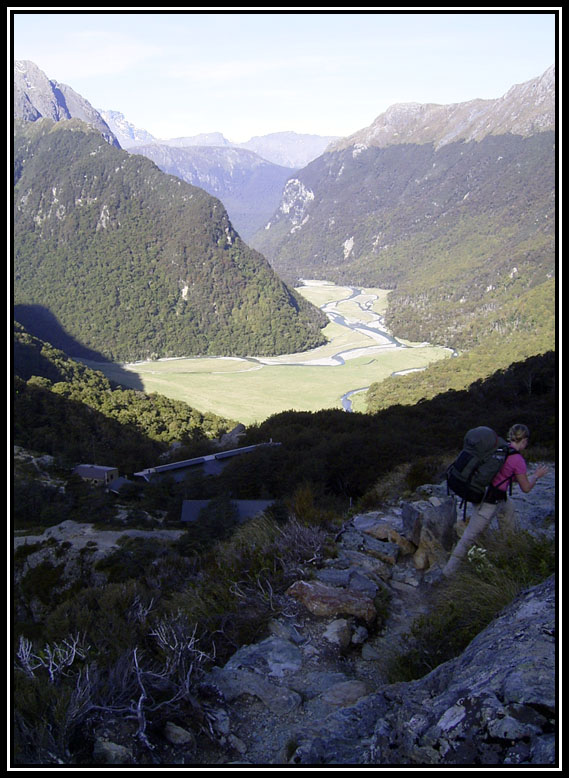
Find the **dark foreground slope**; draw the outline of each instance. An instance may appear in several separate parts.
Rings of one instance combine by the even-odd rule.
[[[186,529],[159,521],[175,486],[167,486],[135,504],[115,503],[70,479],[40,456],[19,469],[19,525],[39,534],[16,538],[14,558],[14,759],[16,764],[194,765],[235,763],[266,764],[553,764],[555,757],[555,580],[527,590],[552,572],[553,544],[516,532],[515,545],[488,546],[487,567],[475,568],[465,586],[438,592],[402,551],[396,563],[382,561],[367,530],[375,523],[400,522],[402,511],[412,518],[451,501],[439,487],[438,465],[455,446],[465,426],[481,420],[502,426],[514,418],[527,420],[532,429],[532,455],[550,457],[555,445],[555,361],[546,354],[472,387],[411,408],[399,407],[372,417],[345,413],[283,414],[265,424],[257,434],[279,433],[283,457],[262,468],[261,460],[214,483],[221,496],[232,483],[245,489],[292,495],[286,516],[262,516],[241,527],[218,520],[220,535],[211,536],[212,523]],[[407,462],[407,483],[400,482],[396,503],[368,502],[368,515],[322,508],[304,483],[310,478],[314,496],[341,494],[396,472]],[[430,608],[415,625],[404,666],[441,665],[427,676],[385,684],[397,643],[402,591]],[[317,614],[295,597],[309,587],[328,596],[329,609]],[[521,586],[522,595],[485,631],[473,638]],[[53,377],[70,378],[71,367],[58,359]],[[404,492],[426,482],[430,484],[413,503]],[[543,519],[550,530],[555,514],[552,500]],[[178,500],[186,499],[190,484],[179,484]],[[539,517],[529,512],[529,524],[539,526]],[[30,441],[40,425],[30,421]],[[438,604],[443,593],[451,608]]]

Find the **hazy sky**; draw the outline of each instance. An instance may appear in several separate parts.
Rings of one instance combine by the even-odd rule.
[[[49,78],[67,84],[98,109],[120,110],[131,123],[162,139],[215,131],[238,143],[255,136],[287,130],[325,135],[347,135],[369,125],[378,115],[397,102],[455,103],[477,98],[493,99],[502,96],[510,87],[541,75],[556,60],[556,9],[513,9],[506,12],[428,10],[419,14],[396,8],[386,12],[366,8],[355,14],[345,10],[308,11],[280,9],[276,11],[171,9],[71,9],[46,12],[9,7],[13,22],[12,53],[14,58],[32,60]]]

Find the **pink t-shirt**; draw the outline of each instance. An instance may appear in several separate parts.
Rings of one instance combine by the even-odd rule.
[[[507,491],[510,481],[510,479],[515,480],[515,475],[520,474],[525,474],[527,471],[527,463],[521,454],[515,453],[507,457],[505,463],[493,480],[492,485],[504,491]]]

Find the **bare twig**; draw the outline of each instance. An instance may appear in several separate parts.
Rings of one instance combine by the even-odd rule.
[[[42,652],[34,653],[31,641],[20,635],[19,645],[16,657],[24,671],[31,677],[35,677],[35,671],[41,668],[46,669],[50,683],[55,683],[60,676],[69,674],[68,669],[72,666],[76,659],[85,659],[89,648],[81,646],[79,636],[75,635],[65,639],[60,643],[46,644]]]
[[[135,707],[135,711],[138,722],[138,726],[137,737],[152,751],[153,747],[146,735],[146,727],[145,704],[147,698],[147,694],[143,680],[143,672],[140,667],[138,659],[138,649],[136,646],[133,652],[134,667],[137,679],[140,690],[140,694]]]

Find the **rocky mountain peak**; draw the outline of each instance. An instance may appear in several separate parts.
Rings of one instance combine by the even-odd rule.
[[[173,138],[166,140],[162,140],[161,143],[176,147],[192,147],[196,146],[219,147],[229,147],[233,145],[219,132],[212,132],[210,133],[201,133],[194,136],[185,136]]]
[[[261,156],[279,165],[296,169],[304,167],[324,152],[330,143],[338,140],[337,136],[322,136],[311,134],[303,134],[290,131],[272,133],[262,136],[254,136],[249,141],[239,144],[241,148],[248,149],[257,153]]]
[[[156,139],[147,131],[139,128],[127,120],[125,116],[121,112],[112,110],[100,110],[99,113],[117,138],[122,148],[127,149],[131,147],[135,147],[142,144],[155,143]]]
[[[57,122],[74,118],[78,119],[96,128],[110,145],[120,147],[119,143],[102,116],[82,97],[69,86],[50,79],[32,61],[18,60],[14,62],[14,97],[13,112],[14,118],[29,121],[36,121],[42,118],[47,118]]]
[[[335,151],[357,146],[380,147],[408,143],[422,144],[433,143],[436,148],[458,140],[479,141],[489,135],[499,135],[509,133],[525,136],[555,128],[555,66],[550,66],[542,76],[512,87],[503,97],[491,100],[477,99],[448,105],[411,103],[394,104],[374,120],[371,125],[341,140],[329,149]]]

